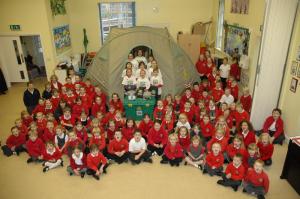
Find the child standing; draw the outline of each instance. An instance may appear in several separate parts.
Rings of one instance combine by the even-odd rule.
[[[169,137],[169,141],[164,150],[164,155],[162,156],[162,160],[159,162],[162,164],[168,164],[168,162],[171,166],[175,166],[176,165],[178,167],[184,156],[183,150],[179,143],[178,142],[178,138],[176,134],[170,134]]]
[[[220,66],[219,71],[220,69],[220,74],[221,80],[223,84],[223,88],[226,88],[227,80],[227,79],[229,75],[230,69],[230,65],[228,63],[228,59],[226,56],[223,60],[223,64]]]
[[[244,189],[243,191],[248,193],[251,194],[255,194],[257,197],[257,199],[262,199],[266,198],[263,196],[268,192],[269,186],[269,180],[268,176],[264,171],[263,169],[264,163],[262,160],[256,160],[254,164],[254,168],[250,168],[247,173],[245,177],[243,185]]]
[[[43,159],[45,162],[43,163],[44,169],[43,167],[43,172],[46,172],[59,166],[63,167],[63,161],[61,158],[62,155],[58,148],[56,148],[53,142],[50,141],[46,143],[46,147],[43,154]]]
[[[201,141],[199,136],[196,135],[192,137],[191,143],[188,148],[187,151],[187,155],[185,158],[186,163],[199,169],[202,170],[203,168],[205,152],[205,148],[202,146]]]
[[[75,147],[72,154],[70,158],[70,164],[67,168],[67,170],[70,176],[74,175],[81,176],[83,179],[86,172],[87,168],[86,167],[86,156],[82,151],[80,147]]]
[[[17,127],[15,126],[11,128],[11,135],[7,138],[6,143],[7,144],[1,147],[4,154],[5,155],[8,157],[12,155],[19,155],[19,153],[26,151],[25,145],[26,141],[26,137],[25,134],[21,134]]]
[[[207,173],[211,176],[217,175],[220,176],[222,175],[223,169],[224,158],[222,153],[221,150],[221,146],[220,144],[216,142],[217,143],[213,143],[211,149],[212,152],[207,154],[206,158],[206,162],[204,166],[203,173],[203,174]]]
[[[260,159],[264,161],[264,163],[266,166],[270,166],[272,163],[272,157],[274,149],[274,147],[272,143],[271,144],[271,139],[268,133],[262,133],[259,138],[259,140],[257,144],[259,150],[260,158]]]
[[[217,183],[224,186],[228,187],[232,187],[233,190],[237,192],[238,188],[241,184],[245,174],[245,169],[243,165],[242,164],[242,156],[241,154],[237,154],[233,156],[233,161],[227,165],[225,172],[222,176],[222,180],[218,180]]]
[[[155,91],[155,95],[157,100],[161,98],[162,91],[163,81],[161,76],[159,76],[158,69],[154,69],[156,70],[153,70],[152,76],[150,78],[150,85],[151,85],[150,89]]]
[[[99,152],[99,150],[98,146],[94,144],[90,148],[91,152],[88,154],[87,159],[87,175],[91,175],[97,180],[99,180],[101,174],[106,173],[106,168],[108,167],[108,163],[107,160],[101,152]]]
[[[133,164],[137,164],[141,163],[141,161],[152,163],[151,155],[149,151],[147,151],[147,145],[144,138],[142,136],[141,132],[138,130],[137,129],[134,133],[134,137],[130,140],[129,145],[129,159],[132,163]]]
[[[115,134],[114,139],[110,141],[108,148],[108,157],[113,160],[119,164],[123,163],[128,161],[128,155],[129,157],[128,149],[129,145],[127,140],[126,139],[122,137],[122,133],[119,130],[115,132]]]

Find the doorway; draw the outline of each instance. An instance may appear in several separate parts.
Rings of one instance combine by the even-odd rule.
[[[44,77],[46,77],[45,63],[44,61],[43,50],[41,44],[40,36],[36,35],[32,35],[34,36],[20,36],[20,39],[24,56],[24,58],[28,74],[28,76],[29,80],[33,80],[37,78]]]

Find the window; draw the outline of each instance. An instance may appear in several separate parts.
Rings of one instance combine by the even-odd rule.
[[[217,28],[216,43],[216,47],[217,49],[221,49],[222,47],[223,31],[224,14],[224,8],[225,0],[219,0],[219,6],[218,17]]]
[[[100,22],[102,43],[104,42],[108,34],[113,27],[124,28],[132,27],[135,26],[136,19],[135,18],[135,2],[114,2],[112,3],[99,3]]]

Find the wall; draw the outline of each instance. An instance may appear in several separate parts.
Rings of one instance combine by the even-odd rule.
[[[190,0],[187,2],[183,1],[165,0],[136,0],[136,25],[147,25],[152,24],[163,25],[167,24],[171,34],[175,39],[178,31],[189,32],[193,23],[200,21],[208,21],[212,16],[212,8],[213,1],[203,0]],[[98,51],[101,46],[100,33],[100,22],[98,6],[98,2],[116,2],[121,0],[102,1],[96,0],[83,1],[81,0],[68,0],[69,14],[71,27],[70,28],[72,40],[77,42],[73,44],[73,53],[83,52],[84,50],[82,42],[83,40],[83,28],[86,28],[89,41],[88,50],[91,51]],[[152,7],[158,7],[159,11],[158,14],[152,11]]]
[[[287,136],[295,136],[300,135],[300,89],[299,85],[300,81],[300,78],[296,78],[299,80],[298,84],[298,88],[295,94],[289,90],[292,77],[291,72],[291,65],[292,61],[296,59],[296,55],[300,44],[300,9],[298,8],[297,16],[296,19],[292,38],[288,57],[287,62],[282,89],[279,106],[283,112],[282,116],[284,120],[285,124],[285,132]]]
[[[250,37],[248,54],[250,58],[249,75],[249,87],[251,92],[253,91],[256,72],[256,68],[259,51],[260,42],[261,38],[260,26],[263,25],[264,17],[265,4],[265,0],[249,0],[249,14],[234,14],[230,12],[231,4],[231,0],[225,0],[225,10],[224,19],[229,25],[237,24],[241,27],[248,28],[250,32]],[[214,5],[218,10],[218,0],[213,0],[215,1]],[[214,12],[215,17],[213,18],[217,19],[218,12]]]
[[[52,28],[58,26],[68,23],[68,16],[63,16],[53,17],[51,13],[50,6],[50,0],[0,0],[0,36],[7,35],[13,36],[22,35],[40,35],[43,49],[44,53],[46,70],[48,78],[52,74],[59,59],[56,55],[54,45],[53,43]],[[21,25],[21,31],[12,31],[8,28],[10,24],[17,24]]]

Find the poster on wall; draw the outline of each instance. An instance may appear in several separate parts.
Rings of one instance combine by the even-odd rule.
[[[294,78],[292,78],[290,86],[290,90],[295,93],[297,89],[298,81],[298,79]]]
[[[225,52],[231,56],[235,55],[233,54],[237,54],[240,56],[243,54],[248,55],[249,42],[250,38],[250,34],[249,29],[244,28],[236,26],[230,25],[226,25],[225,30]]]
[[[248,14],[249,8],[249,0],[231,0],[231,13],[240,14]]]
[[[65,26],[56,27],[53,29],[54,39],[55,46],[56,50],[56,54],[58,55],[70,49],[71,47],[71,40],[70,36],[69,25],[63,25]]]
[[[292,61],[291,70],[291,75],[296,76],[297,74],[297,69],[299,74],[298,63],[296,61]]]

